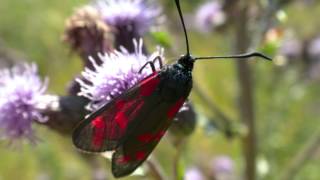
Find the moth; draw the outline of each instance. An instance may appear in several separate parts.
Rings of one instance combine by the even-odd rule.
[[[114,151],[112,157],[112,172],[115,177],[122,177],[130,174],[146,160],[166,132],[175,116],[183,104],[187,100],[192,88],[192,71],[194,63],[199,60],[226,58],[241,58],[260,57],[268,60],[272,60],[266,56],[257,52],[245,54],[226,56],[194,57],[190,55],[188,37],[181,9],[179,0],[175,0],[176,5],[186,41],[186,54],[181,56],[176,63],[163,66],[161,57],[157,57],[152,61],[147,62],[139,71],[143,71],[145,67],[150,66],[153,71],[153,73],[131,88],[120,95],[116,97],[83,120],[79,124],[74,130],[72,139],[75,146],[84,151],[98,153],[108,151]],[[157,71],[154,64],[158,62],[161,69]]]

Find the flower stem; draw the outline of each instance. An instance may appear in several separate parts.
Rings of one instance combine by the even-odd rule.
[[[223,124],[221,128],[225,130],[223,131],[228,131],[231,126],[231,123],[234,122],[234,121],[229,118],[221,109],[219,109],[218,105],[213,102],[205,92],[206,91],[203,91],[197,83],[196,80],[193,85],[193,90],[199,97],[203,102],[207,104],[210,109],[218,119],[222,120],[222,122]]]
[[[289,180],[294,179],[294,178],[306,163],[309,159],[317,153],[320,148],[320,128],[305,144],[292,159],[288,165],[283,172],[283,173],[280,177],[281,180]]]
[[[146,161],[147,166],[148,166],[151,173],[155,180],[165,180],[167,179],[164,174],[164,173],[160,165],[156,159],[152,156]]]
[[[178,142],[177,142],[175,146],[176,146],[176,153],[173,160],[173,177],[175,178],[172,178],[178,180],[180,179],[179,175],[179,171],[180,167],[179,167],[181,162],[180,162],[184,147],[185,147],[185,139],[183,139]]]
[[[250,66],[247,61],[236,61],[237,74],[239,85],[239,108],[240,118],[243,124],[247,126],[249,132],[244,136],[242,141],[243,145],[243,151],[246,164],[245,165],[245,179],[250,180],[255,180],[256,178],[256,150],[256,141],[254,103],[253,95],[254,91],[253,86],[251,70]],[[249,3],[238,3],[238,15],[237,21],[235,25],[236,45],[235,49],[236,53],[242,53],[246,52],[249,47],[250,42],[248,26],[248,17]]]

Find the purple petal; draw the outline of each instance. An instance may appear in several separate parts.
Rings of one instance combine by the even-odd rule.
[[[121,48],[121,51],[115,51],[112,53],[100,54],[100,59],[104,62],[100,65],[96,64],[94,59],[91,59],[93,66],[94,71],[87,68],[82,72],[83,79],[77,79],[81,87],[81,91],[79,95],[89,98],[92,102],[88,105],[87,109],[93,111],[97,109],[102,105],[110,101],[112,98],[121,94],[125,91],[132,87],[148,75],[152,73],[151,67],[148,67],[141,72],[143,73],[139,73],[140,68],[144,65],[147,61],[152,60],[157,56],[163,57],[163,50],[159,49],[150,56],[143,54],[142,49],[143,43],[141,39],[140,42],[134,41],[135,49],[134,53],[129,53],[125,48]]]
[[[13,140],[18,139],[26,138],[33,142],[34,138],[34,133],[32,127],[32,122],[37,121],[41,122],[45,122],[46,118],[41,114],[37,106],[47,87],[47,82],[41,80],[37,73],[37,68],[35,64],[28,65],[27,63],[23,65],[14,67],[8,71],[8,69],[0,71],[0,136]]]

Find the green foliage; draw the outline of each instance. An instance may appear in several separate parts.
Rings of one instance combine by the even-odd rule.
[[[0,1],[0,9],[1,13],[0,22],[0,40],[8,47],[13,48],[25,54],[27,59],[34,61],[40,66],[41,74],[50,76],[50,87],[55,92],[63,92],[66,84],[79,70],[80,63],[78,62],[77,58],[71,55],[68,47],[61,42],[61,38],[64,30],[64,23],[66,18],[72,14],[74,8],[80,5],[87,1],[72,0],[68,1],[55,1],[51,0],[47,1],[37,0],[26,0],[28,1],[12,0],[8,1]],[[68,70],[62,70],[61,67],[68,67]]]
[[[171,38],[170,37],[168,33],[163,31],[156,31],[151,33],[151,37],[153,38],[156,43],[165,48],[171,48],[172,46]]]

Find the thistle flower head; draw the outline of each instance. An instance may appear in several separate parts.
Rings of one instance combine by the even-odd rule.
[[[284,41],[281,45],[279,50],[281,55],[282,55],[289,59],[297,59],[301,57],[303,46],[302,48],[302,44],[298,39],[292,38],[289,39]]]
[[[98,11],[94,8],[90,6],[86,6],[76,9],[73,15],[66,20],[65,31],[63,38],[63,40],[69,44],[74,51],[80,53],[80,55],[85,57],[84,60],[88,56],[94,54],[98,52],[109,50],[111,46],[110,28],[104,23],[101,16]]]
[[[0,136],[3,138],[7,138],[12,140],[26,138],[31,141],[34,141],[34,136],[32,128],[32,122],[36,121],[41,122],[45,122],[47,119],[40,112],[37,107],[39,105],[39,101],[44,93],[47,87],[46,81],[43,82],[40,78],[37,73],[37,68],[34,64],[30,65],[24,64],[26,65],[16,66],[9,70],[1,70],[0,73]]]
[[[312,59],[310,60],[317,61],[318,61],[320,57],[320,37],[317,37],[311,41],[307,49],[307,52],[309,56]]]
[[[97,7],[101,13],[103,18],[108,25],[112,26],[121,31],[124,27],[127,31],[131,31],[141,36],[150,29],[151,26],[156,22],[156,18],[161,14],[161,9],[153,5],[148,5],[146,0],[101,0],[97,2]]]
[[[222,4],[217,0],[213,0],[213,1],[208,2],[199,7],[196,13],[196,17],[195,18],[198,30],[201,32],[209,32],[213,28],[217,26],[221,25],[224,23],[226,18],[222,8]]]
[[[184,180],[204,180],[205,178],[201,171],[198,168],[195,167],[187,169],[184,177]]]
[[[92,65],[93,63],[94,71],[87,68],[82,72],[83,79],[77,79],[81,87],[81,91],[79,95],[89,98],[91,102],[88,107],[88,110],[94,111],[95,110],[115,97],[121,94],[128,89],[132,87],[145,77],[152,73],[151,67],[146,67],[140,74],[139,72],[140,68],[148,61],[153,60],[157,56],[163,57],[163,50],[159,48],[159,49],[150,56],[143,54],[142,49],[143,44],[142,39],[138,42],[134,40],[134,45],[135,49],[134,53],[129,53],[126,49],[122,47],[120,51],[114,51],[113,53],[103,54],[99,55],[101,60],[103,61],[101,65],[97,65],[94,59],[91,59]]]
[[[232,173],[233,171],[233,161],[229,156],[221,155],[223,156],[219,156],[213,159],[212,163],[213,171],[216,173]]]
[[[187,137],[192,134],[195,129],[197,122],[196,117],[197,119],[197,115],[195,110],[191,103],[191,102],[186,101],[182,106],[172,122],[171,127],[170,125],[169,131],[172,136],[173,143],[178,145],[177,143],[183,139]]]

